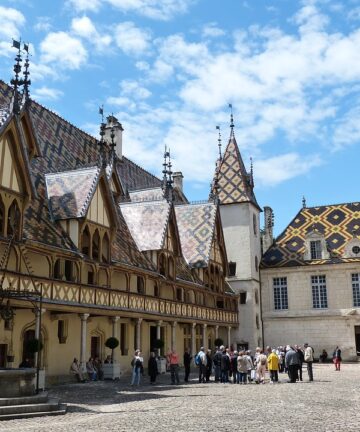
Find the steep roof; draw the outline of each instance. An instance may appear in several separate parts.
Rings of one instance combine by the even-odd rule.
[[[175,207],[176,218],[179,232],[182,251],[186,261],[190,267],[206,267],[209,261],[212,241],[213,240],[215,225],[217,210],[217,206],[212,203],[205,203],[201,204],[179,205]]]
[[[232,133],[223,156],[216,170],[214,178],[214,183],[217,176],[218,190],[218,196],[221,204],[229,204],[247,202],[251,202],[257,207],[259,207],[254,194],[252,180],[252,176],[247,173],[234,135]]]
[[[122,159],[117,159],[116,164],[116,169],[126,192],[137,189],[141,189],[154,188],[161,187],[162,183],[161,180],[142,168],[141,167],[124,156],[123,155]]]
[[[262,261],[262,268],[294,266],[328,263],[337,263],[347,261],[360,260],[360,258],[353,258],[344,256],[346,245],[354,239],[359,237],[360,233],[360,202],[349,203],[306,208],[302,208],[280,236],[264,255]],[[324,236],[330,256],[328,260],[314,260],[304,261],[305,243],[305,237],[315,231]]]

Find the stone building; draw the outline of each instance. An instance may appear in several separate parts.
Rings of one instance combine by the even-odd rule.
[[[272,241],[272,220],[270,208],[265,208],[265,222],[264,245],[268,247],[263,257],[261,271],[262,303],[262,312],[265,344],[275,346],[291,343],[303,344],[308,341],[313,347],[317,358],[324,348],[331,355],[336,345],[340,345],[344,360],[355,360],[360,352],[360,203],[352,203],[314,207],[306,207],[305,201],[303,207],[276,240]]]
[[[0,257],[1,261],[0,322],[0,367],[17,365],[26,357],[36,360],[28,350],[28,341],[39,336],[45,346],[40,354],[41,364],[51,382],[67,377],[71,360],[78,356],[83,366],[90,356],[103,358],[111,352],[105,348],[104,341],[111,336],[118,337],[120,344],[113,354],[123,371],[129,368],[134,349],[141,348],[146,361],[156,338],[165,341],[165,351],[175,346],[181,356],[185,347],[192,347],[193,354],[202,345],[213,347],[215,338],[220,336],[228,344],[231,340],[231,329],[238,326],[238,299],[225,280],[228,266],[218,204],[213,200],[195,204],[189,204],[181,189],[181,174],[176,176],[176,184],[173,188],[171,167],[166,153],[164,179],[160,180],[124,156],[122,148],[122,127],[115,117],[110,116],[101,128],[101,141],[94,138],[28,97],[26,91],[20,94],[19,83],[15,80],[13,88],[0,80]],[[42,308],[39,307],[39,293],[42,293]]]

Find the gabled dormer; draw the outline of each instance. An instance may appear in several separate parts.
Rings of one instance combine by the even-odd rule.
[[[304,256],[304,260],[308,261],[309,260],[322,260],[330,258],[330,254],[327,248],[326,240],[324,235],[314,229],[308,233],[305,237],[304,242],[305,249]]]

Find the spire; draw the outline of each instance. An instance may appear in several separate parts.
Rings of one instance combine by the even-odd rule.
[[[250,157],[250,185],[253,189],[254,185],[253,168],[253,159],[254,158]]]
[[[305,196],[303,196],[302,201],[302,208],[305,209],[306,207],[306,200]]]
[[[102,169],[103,167],[105,170],[107,162],[106,159],[105,139],[104,141],[105,131],[104,114],[103,104],[99,109],[99,114],[101,115],[100,134],[100,140],[98,144],[99,146],[99,165],[100,165]]]
[[[231,130],[230,134],[230,138],[234,138],[234,126],[233,109],[232,104],[229,103],[230,113],[231,113],[230,116],[230,130]]]
[[[215,129],[219,130],[218,137],[218,143],[219,157],[219,161],[221,161],[222,157],[222,145],[221,134],[220,127],[219,125],[215,127],[217,128]]]
[[[172,166],[170,148],[168,150],[166,144],[165,147],[164,154],[163,171],[162,169],[163,176],[162,187],[164,194],[165,198],[169,201],[173,201],[173,193],[172,195],[173,187]]]
[[[25,67],[23,75],[24,77],[23,82],[24,80],[23,97],[23,103],[28,99],[30,94],[29,91],[29,86],[31,85],[31,81],[29,78],[30,73],[29,70],[29,44],[24,43],[23,47],[26,52],[26,57],[24,67]]]
[[[19,87],[24,84],[24,80],[19,78],[19,75],[21,71],[21,65],[22,61],[21,52],[21,38],[20,41],[13,40],[13,47],[19,50],[15,58],[15,63],[13,68],[15,75],[13,79],[11,79],[11,83],[13,86],[12,111],[16,115],[20,113],[20,92]]]

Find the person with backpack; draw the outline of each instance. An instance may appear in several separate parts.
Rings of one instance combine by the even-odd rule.
[[[335,371],[340,371],[340,367],[342,359],[341,356],[341,350],[337,345],[333,353],[333,360],[335,367]]]
[[[138,386],[140,383],[140,378],[143,372],[143,357],[141,356],[141,352],[140,350],[136,350],[134,354],[133,360],[131,361],[131,365],[133,369],[132,373],[132,377],[131,386],[132,386],[136,384]]]
[[[264,354],[263,350],[260,350],[260,352],[257,358],[257,383],[260,383],[265,384],[265,378],[266,370],[267,358],[266,354]]]
[[[245,353],[245,351],[241,351],[237,357],[237,373],[236,371],[237,381],[235,381],[239,384],[247,384],[247,382],[248,368],[251,367],[250,364],[248,357]]]
[[[195,357],[195,365],[199,367],[199,383],[205,383],[206,381],[206,374],[207,358],[204,347],[201,347],[199,352]]]
[[[222,353],[219,347],[218,348],[217,346],[216,351],[213,357],[213,362],[215,373],[215,382],[220,382],[221,374],[221,363]]]

